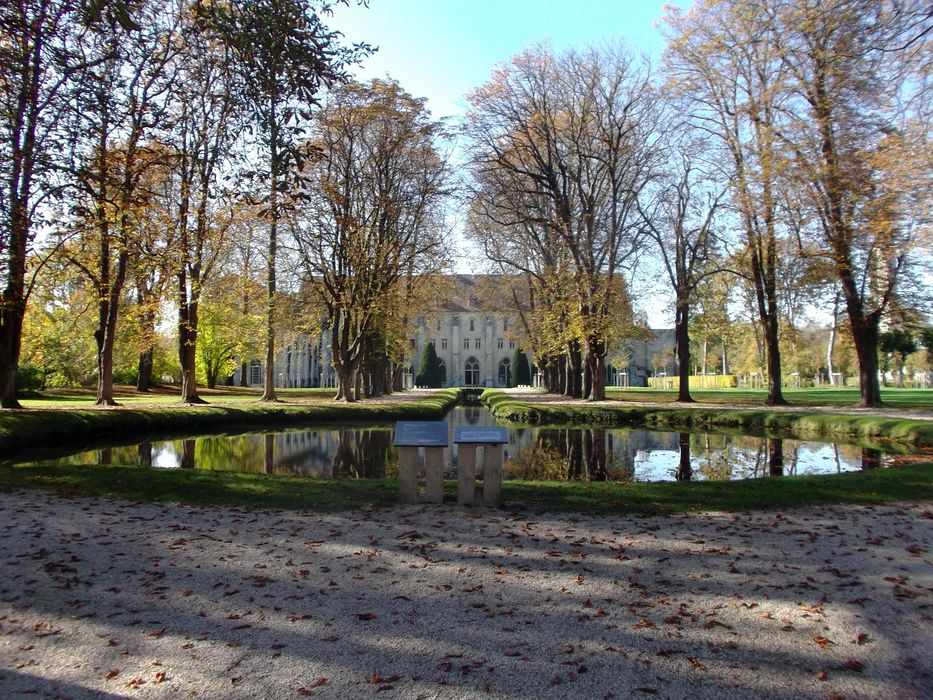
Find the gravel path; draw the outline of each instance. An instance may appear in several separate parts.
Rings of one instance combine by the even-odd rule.
[[[923,698],[933,697],[933,502],[772,512],[661,517],[572,517],[431,506],[326,515],[71,499],[24,491],[0,494],[0,697],[49,697],[596,698],[612,697]]]

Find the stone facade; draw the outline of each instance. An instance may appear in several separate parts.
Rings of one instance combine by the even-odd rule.
[[[450,275],[442,298],[433,309],[413,317],[408,338],[410,350],[408,360],[406,386],[411,386],[426,344],[433,341],[437,355],[443,364],[445,375],[443,387],[473,386],[502,387],[507,385],[509,368],[514,350],[520,343],[519,316],[515,310],[509,280],[500,275]],[[324,331],[319,338],[297,337],[277,354],[276,387],[334,387],[337,380],[331,364],[329,331]],[[648,341],[633,340],[628,342],[629,365],[623,368],[608,367],[607,385],[646,386],[648,377],[655,371],[653,360],[661,351],[673,348],[673,330],[653,330],[654,338]],[[247,366],[248,386],[262,386],[263,366],[261,360],[252,360]],[[240,373],[238,368],[233,376],[233,384],[239,384]]]

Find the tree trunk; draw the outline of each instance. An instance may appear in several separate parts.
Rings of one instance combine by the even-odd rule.
[[[605,400],[606,396],[605,391],[605,380],[606,370],[605,363],[606,349],[605,342],[601,339],[597,337],[591,337],[588,343],[587,350],[587,366],[589,370],[591,384],[589,390],[586,395],[592,401],[598,401]]]
[[[152,384],[154,349],[150,347],[139,353],[137,379],[137,391],[142,392],[146,392],[150,391]]]
[[[689,304],[682,300],[677,305],[675,313],[675,335],[679,377],[678,402],[687,403],[695,402],[690,395],[689,376],[690,367],[689,346]]]
[[[181,401],[190,404],[201,404],[206,402],[198,396],[196,377],[196,363],[198,303],[187,298],[187,289],[184,275],[179,275],[179,308],[178,349],[182,375],[181,380]]]
[[[878,325],[862,321],[856,325],[852,322],[852,336],[859,362],[860,384],[860,407],[876,407],[882,405],[880,394],[878,348]]]
[[[765,340],[766,356],[768,376],[768,395],[764,405],[788,405],[782,394],[782,375],[779,344],[777,315],[773,311],[761,320],[763,333]]]
[[[269,208],[270,216],[267,270],[266,338],[266,359],[263,390],[260,400],[270,402],[277,401],[275,387],[275,326],[276,286],[277,226],[280,213],[278,207],[278,170],[280,166],[280,156],[278,150],[278,137],[279,133],[274,106],[272,107],[270,121],[270,193]]]
[[[582,398],[582,355],[578,341],[573,341],[568,344],[566,356],[566,373],[564,394],[573,398]]]
[[[244,359],[241,363],[240,379],[239,386],[242,387],[248,387],[248,364]]]

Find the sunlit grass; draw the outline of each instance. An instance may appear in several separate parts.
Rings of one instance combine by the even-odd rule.
[[[858,388],[787,388],[783,390],[784,397],[791,406],[811,407],[815,406],[850,407],[857,405],[860,397]],[[691,396],[698,402],[734,406],[763,406],[768,392],[763,389],[705,389],[691,390]],[[881,395],[883,403],[888,407],[922,410],[933,409],[933,389],[899,388],[882,388]],[[629,388],[612,388],[607,388],[607,398],[625,402],[646,402],[669,403],[677,400],[676,390],[637,387]]]
[[[38,395],[20,399],[23,408],[71,408],[94,407],[96,399],[95,390],[84,388],[71,389],[47,390]],[[180,387],[162,384],[148,392],[138,392],[134,387],[120,386],[115,388],[115,399],[119,404],[127,406],[162,406],[181,405]],[[199,388],[199,396],[208,403],[221,405],[240,404],[258,401],[262,392],[259,388],[219,387],[215,389]],[[332,400],[336,392],[331,388],[280,388],[275,391],[279,400],[286,403],[308,403]]]
[[[501,493],[506,510],[545,512],[570,512],[596,515],[739,510],[928,499],[933,498],[933,463],[830,475],[778,477],[731,481],[645,483],[504,481]],[[377,507],[394,507],[398,501],[398,482],[391,479],[328,479],[192,470],[173,470],[112,466],[48,467],[0,467],[0,489],[29,488],[73,496],[103,497],[142,502],[170,502],[219,506],[319,511],[355,510]],[[455,503],[456,481],[445,482],[445,502]]]

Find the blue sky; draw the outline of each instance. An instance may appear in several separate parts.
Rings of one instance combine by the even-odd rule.
[[[656,61],[663,49],[663,40],[656,25],[664,13],[664,5],[685,3],[657,0],[370,0],[368,8],[357,5],[351,0],[351,7],[337,6],[327,24],[343,33],[349,42],[365,41],[380,48],[354,72],[361,79],[391,75],[413,96],[426,98],[434,117],[456,116],[465,109],[464,94],[487,81],[493,68],[534,43],[547,40],[558,50],[623,39],[635,50],[646,53]]]

